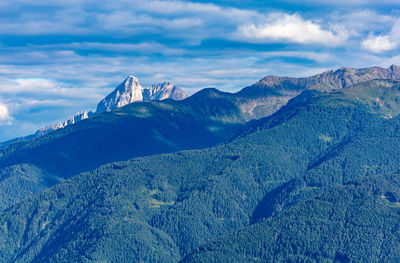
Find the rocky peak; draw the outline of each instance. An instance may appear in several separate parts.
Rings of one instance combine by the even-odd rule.
[[[98,104],[96,113],[99,113],[112,110],[115,108],[122,107],[133,102],[147,101],[168,99],[169,98],[177,100],[183,99],[187,97],[185,93],[180,89],[171,83],[167,82],[162,83],[153,85],[150,87],[142,87],[136,77],[130,76],[122,82],[114,91],[107,96]]]
[[[75,114],[76,115],[70,117],[66,120],[64,122],[60,122],[56,124],[53,126],[49,126],[39,129],[35,134],[39,136],[50,132],[58,129],[66,127],[66,126],[74,124],[90,117],[94,115],[95,114],[91,111],[84,110],[82,113],[79,112]]]
[[[124,80],[114,91],[107,96],[98,104],[97,108],[96,113],[100,113],[102,112],[109,111],[115,108],[124,106],[130,103],[137,101],[143,101],[143,89],[139,82],[137,78],[133,76],[130,76]]]
[[[168,98],[176,100],[181,100],[186,98],[187,96],[182,90],[173,84],[169,82],[164,82],[159,84],[155,84],[150,87],[145,89],[144,93],[148,96],[143,100],[145,101],[158,100],[168,99]]]
[[[188,96],[179,88],[169,82],[152,85],[151,87],[142,87],[136,77],[132,75],[130,75],[108,95],[98,103],[96,112],[88,111],[79,112],[75,115],[62,122],[58,123],[55,125],[42,128],[35,133],[35,136],[43,135],[50,132],[76,123],[99,113],[113,110],[115,108],[122,107],[133,102],[147,101],[168,99],[169,98],[176,100],[182,100]]]

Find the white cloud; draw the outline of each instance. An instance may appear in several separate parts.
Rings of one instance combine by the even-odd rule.
[[[37,48],[43,50],[49,48],[64,49],[87,50],[93,50],[110,51],[119,53],[124,52],[140,52],[140,54],[158,54],[158,53],[166,55],[181,55],[187,52],[186,50],[177,48],[171,48],[165,45],[155,42],[142,42],[133,44],[127,43],[113,43],[91,42],[72,42],[74,43],[66,44],[43,45],[39,46],[30,46],[30,48]]]
[[[337,26],[336,27],[335,31],[328,30],[324,30],[321,25],[310,20],[304,20],[299,14],[275,14],[270,16],[274,20],[261,25],[249,24],[243,25],[239,27],[237,33],[236,31],[233,38],[246,42],[258,42],[262,43],[275,42],[286,42],[302,44],[320,44],[328,46],[336,46],[344,44],[348,37],[348,34],[346,30]]]
[[[352,45],[357,45],[356,42],[357,41],[361,42],[360,38],[365,38],[371,32],[385,32],[390,31],[394,22],[396,21],[397,17],[389,14],[385,14],[379,13],[373,10],[367,9],[357,10],[349,13],[345,12],[334,11],[326,17],[325,16],[325,21],[329,21],[334,24],[340,24],[345,25],[346,29],[349,33],[350,37],[348,42],[349,46]]]
[[[2,125],[7,124],[7,125],[11,124],[11,121],[12,119],[9,113],[8,109],[6,105],[0,102],[0,125]]]
[[[35,78],[18,78],[14,79],[0,78],[1,83],[0,88],[0,94],[7,95],[29,96],[32,97],[42,97],[67,98],[90,98],[97,97],[96,90],[88,88],[80,87],[75,88],[73,87],[69,87],[64,84],[55,82],[47,79]]]
[[[393,50],[399,47],[400,45],[400,19],[397,19],[394,23],[392,28],[388,35],[374,35],[370,34],[367,38],[362,41],[361,46],[362,49],[367,50],[374,53],[381,53],[387,51]]]
[[[381,36],[383,35],[376,36],[372,36],[372,35],[366,39],[362,41],[361,45],[363,49],[376,53],[380,53],[386,51],[394,49],[397,45],[391,40],[389,36]]]
[[[389,5],[400,4],[400,0],[381,0],[378,2],[375,0],[304,0],[301,2],[316,5],[314,4],[322,5],[326,6],[325,5],[346,6],[350,6],[371,5],[381,5],[379,6],[385,5]],[[298,1],[296,0],[284,0],[284,2],[291,2],[298,3]]]
[[[297,51],[275,51],[271,52],[265,52],[261,53],[263,56],[268,57],[273,57],[280,58],[284,57],[299,58],[306,59],[318,62],[323,62],[332,61],[334,57],[331,54],[322,52],[317,52]]]
[[[148,0],[144,1],[134,0],[119,0],[93,3],[93,0],[85,1],[72,0],[77,5],[73,5],[67,1],[30,1],[24,0],[5,4],[0,10],[0,33],[15,35],[52,35],[56,34],[83,35],[93,34],[102,35],[111,33],[117,36],[131,36],[152,33],[183,39],[196,38],[198,42],[210,36],[224,36],[224,26],[236,26],[236,23],[241,23],[250,19],[260,17],[259,13],[244,9],[221,7],[215,4],[195,3],[188,1],[158,1]],[[17,15],[7,10],[24,9]],[[29,6],[40,7],[40,9],[34,8],[30,11]],[[52,7],[50,12],[49,7]]]
[[[135,74],[144,86],[163,81],[170,81],[183,88],[189,93],[204,87],[213,86],[225,90],[237,90],[254,82],[268,74],[296,76],[304,76],[339,67],[363,67],[400,61],[400,57],[389,58],[393,54],[389,52],[380,55],[360,49],[360,42],[380,36],[392,43],[397,43],[394,24],[397,10],[383,15],[378,9],[364,10],[359,7],[326,10],[326,1],[304,0],[310,2],[320,2],[324,9],[315,8],[296,15],[285,13],[285,4],[278,13],[270,13],[269,4],[260,10],[250,9],[250,5],[235,5],[242,7],[230,8],[228,2],[221,5],[187,1],[127,0],[104,1],[88,0],[44,0],[36,1],[26,0],[0,1],[0,33],[11,37],[5,39],[0,51],[0,101],[5,105],[15,127],[23,127],[22,123],[28,120],[31,133],[42,124],[48,125],[62,120],[77,111],[94,108],[98,101],[112,90],[129,74]],[[276,47],[229,43],[232,38],[247,43],[285,43]],[[27,42],[13,41],[15,35],[29,36],[42,35],[50,37],[31,41],[31,37],[26,38]],[[326,49],[325,46],[339,46],[345,44],[343,48]],[[340,0],[344,4],[352,4],[356,1]],[[355,0],[359,2],[374,2],[371,0]],[[332,5],[339,1],[328,0]],[[13,131],[6,136],[15,136]],[[302,6],[297,0],[296,6]],[[3,130],[15,130],[8,127]]]

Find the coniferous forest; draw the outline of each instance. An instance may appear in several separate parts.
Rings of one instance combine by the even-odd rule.
[[[338,90],[326,91],[307,88],[270,116],[250,121],[238,106],[242,100],[236,95],[204,91],[183,101],[136,103],[88,119],[29,141],[14,143],[1,150],[1,171],[0,256],[0,262],[396,262],[400,260],[400,154],[400,85],[399,81],[379,79],[362,82]],[[134,137],[140,133],[148,138],[137,144]],[[204,117],[192,120],[193,112]],[[110,147],[111,137],[116,139]]]

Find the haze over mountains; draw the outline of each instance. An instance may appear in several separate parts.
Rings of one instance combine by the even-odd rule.
[[[398,178],[400,135],[400,68],[394,65],[389,68],[342,69],[329,71],[307,78],[266,77],[255,84],[233,94],[211,89],[205,89],[185,99],[185,94],[171,84],[142,88],[136,78],[129,77],[98,105],[99,113],[89,118],[34,139],[9,145],[0,151],[0,240],[0,262],[133,262],[137,261],[192,262],[397,262],[400,258],[400,205],[400,187]]]

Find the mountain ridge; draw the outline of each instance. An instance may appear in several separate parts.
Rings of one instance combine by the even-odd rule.
[[[58,182],[62,179],[66,179],[78,173],[90,170],[111,161],[121,161],[136,157],[171,152],[188,149],[206,148],[228,140],[242,130],[251,129],[252,123],[244,123],[267,116],[280,109],[284,102],[301,91],[289,91],[290,85],[286,91],[256,85],[252,90],[257,92],[248,93],[248,87],[236,93],[223,92],[213,88],[204,89],[185,99],[178,101],[167,99],[161,101],[137,102],[111,111],[98,114],[77,123],[28,141],[15,143],[0,150],[0,169],[6,169],[7,167],[27,163],[38,167],[32,168],[35,179],[42,168],[44,178],[55,176],[50,182]],[[362,84],[361,88],[369,92],[357,91],[359,95],[365,94],[359,98],[376,110],[386,118],[390,118],[400,110],[395,101],[390,99],[390,94],[396,94],[396,89],[382,97],[373,94],[374,89],[380,85],[378,81],[371,84]],[[351,70],[361,76],[374,69]],[[15,191],[31,193],[29,189],[24,190],[16,187]],[[386,106],[376,100],[388,101]],[[304,93],[314,97],[314,91]],[[25,185],[23,177],[21,173],[21,185]],[[292,101],[293,102],[302,98],[304,94]],[[347,91],[347,87],[336,92]],[[39,186],[33,189],[43,189]],[[341,68],[340,72],[346,71]]]
[[[125,79],[122,83],[117,86],[114,90],[98,103],[97,108],[95,112],[85,110],[77,113],[66,120],[58,123],[52,126],[47,126],[39,129],[34,134],[5,141],[0,143],[0,148],[1,148],[16,142],[27,141],[51,132],[68,126],[89,118],[95,115],[106,111],[110,111],[118,107],[124,106],[130,103],[145,101],[162,100],[170,98],[176,100],[182,100],[188,96],[179,88],[170,82],[165,82],[157,84],[154,84],[150,87],[142,87],[136,77],[132,75]],[[125,86],[125,90],[121,89]]]
[[[335,70],[328,70],[322,73],[317,74],[310,77],[302,77],[298,78],[284,77],[269,75],[257,82],[256,85],[263,85],[266,87],[274,87],[279,89],[284,87],[285,83],[296,82],[300,89],[315,89],[323,91],[327,91],[338,90],[358,83],[376,79],[390,79],[395,80],[400,79],[400,66],[394,65],[394,64],[387,68],[376,67],[360,68],[361,69],[343,67]]]
[[[268,111],[268,115],[273,113],[288,102],[292,98],[300,94],[300,92],[306,89],[315,89],[325,91],[331,91],[337,89],[341,89],[347,86],[374,79],[389,79],[396,80],[400,79],[400,67],[392,64],[389,68],[373,67],[359,69],[342,67],[336,70],[330,70],[308,77],[297,78],[269,75],[252,85],[244,88],[238,92],[239,96],[247,97],[248,103],[242,105],[243,111],[248,112],[255,118],[261,118],[266,116],[265,111]],[[0,143],[0,147],[4,147],[12,143],[31,139],[65,126],[75,123],[80,120],[85,118],[85,112],[79,113],[65,121],[58,124],[40,129],[35,134],[19,138]],[[150,96],[150,90],[154,90],[166,83],[170,87],[169,81],[164,83],[152,85],[151,88],[146,88],[146,93]],[[176,99],[182,99],[187,96],[178,89]],[[123,85],[130,77],[135,78],[137,83],[140,85],[139,81],[133,76],[129,76],[119,86]],[[101,105],[100,111],[106,110],[107,106]],[[87,113],[89,117],[95,113],[89,111]],[[257,99],[261,96],[265,97],[261,101]],[[115,90],[108,95],[109,97],[118,87]],[[164,98],[161,92],[161,98]]]
[[[360,89],[353,92],[313,93],[293,101],[274,114],[258,121],[252,131],[229,142],[211,148],[150,156],[104,165],[90,172],[80,174],[8,209],[0,214],[0,240],[4,241],[0,253],[2,261],[27,262],[77,262],[88,258],[93,261],[106,260],[116,262],[134,260],[168,262],[206,262],[241,259],[246,262],[275,260],[298,262],[303,260],[352,261],[358,262],[377,261],[383,257],[383,263],[400,258],[398,244],[400,185],[389,183],[398,181],[398,170],[400,142],[400,116],[387,119],[369,103],[376,98],[367,93],[362,101],[353,95],[364,91]],[[385,98],[386,86],[382,85],[377,88],[379,95]],[[400,93],[396,86],[392,85],[391,92]],[[204,94],[216,95],[213,90],[207,90]],[[118,110],[124,111],[133,105]],[[400,103],[394,99],[391,103]]]

